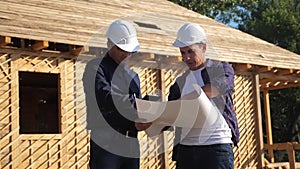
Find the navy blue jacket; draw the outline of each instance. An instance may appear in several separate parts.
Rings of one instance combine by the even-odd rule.
[[[134,94],[137,98],[141,98],[140,85],[140,81],[138,75],[127,67],[121,64],[117,64],[107,53],[105,57],[101,58],[97,58],[92,60],[87,64],[83,78],[84,85],[84,89],[86,94],[87,106],[88,115],[87,120],[88,123],[87,128],[92,130],[110,126],[115,129],[121,129],[126,130],[137,131],[134,124],[134,121],[137,117],[137,113],[135,107],[135,101]],[[100,112],[102,116],[99,116]],[[105,121],[102,120],[104,117]]]

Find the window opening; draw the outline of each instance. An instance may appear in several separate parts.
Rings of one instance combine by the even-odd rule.
[[[20,134],[57,134],[60,132],[59,105],[58,103],[59,99],[58,89],[59,75],[57,74],[43,73],[29,72],[19,72],[19,94],[20,98],[19,102],[20,108],[20,120],[19,118],[20,126]]]

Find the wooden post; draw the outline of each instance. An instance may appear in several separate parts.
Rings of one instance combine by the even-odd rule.
[[[17,53],[15,56],[15,54],[10,57],[14,60],[14,63],[12,63],[11,71],[11,83],[10,88],[11,92],[10,99],[10,103],[11,107],[9,108],[10,114],[9,120],[11,125],[10,130],[10,134],[11,134],[10,138],[11,146],[11,159],[15,159],[20,154],[19,145],[19,101],[18,103],[19,97],[19,83],[18,78],[19,80],[18,73],[19,69],[18,68],[18,62],[17,60],[19,56]],[[11,164],[11,168],[18,168],[20,161],[12,160]]]
[[[163,163],[162,169],[169,169],[170,167],[169,168],[168,153],[168,142],[167,133],[168,132],[164,131],[162,133],[162,140],[163,144],[162,142],[163,148],[162,146],[163,150],[163,151],[161,155],[163,156],[163,160],[162,165]]]
[[[270,104],[269,98],[269,94],[268,90],[264,90],[263,92],[264,100],[264,107],[265,115],[266,127],[267,139],[267,143],[268,145],[272,145],[273,143],[271,121]],[[270,160],[271,163],[275,162],[274,157],[273,149],[272,148],[268,148],[268,153]]]
[[[288,151],[289,165],[290,169],[296,169],[295,155],[293,143],[288,143]]]
[[[256,135],[257,143],[257,156],[258,164],[257,168],[264,168],[265,164],[264,165],[264,160],[263,145],[264,147],[263,138],[262,122],[261,109],[260,97],[259,80],[259,74],[255,73],[254,75],[253,73],[253,84],[255,100],[255,104],[256,126],[256,131],[258,131],[258,134]]]
[[[161,135],[162,151],[161,156],[160,154],[162,161],[162,169],[169,169],[168,152],[168,141],[166,132],[163,131]],[[160,91],[159,95],[161,96],[161,100],[164,101],[167,99],[164,96],[165,86],[164,79],[165,72],[163,68],[162,70],[162,66],[160,62],[159,64],[159,69],[157,70],[159,85],[158,87]]]

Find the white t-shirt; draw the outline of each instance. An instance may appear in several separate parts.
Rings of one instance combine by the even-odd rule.
[[[228,143],[232,143],[231,139],[232,135],[231,131],[226,121],[221,113],[218,114],[220,114],[214,124],[208,127],[204,128],[182,128],[181,136],[181,140],[180,143],[184,145],[208,145],[217,144]],[[205,68],[203,68],[193,71],[192,71],[187,75],[185,84],[182,90],[181,96],[183,96],[194,91],[195,90],[193,86],[195,84],[200,86],[200,87],[204,86],[204,83],[201,75],[201,71]]]

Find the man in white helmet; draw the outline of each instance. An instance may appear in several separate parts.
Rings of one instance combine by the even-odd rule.
[[[138,131],[147,129],[152,123],[144,123],[136,122],[137,118],[137,113],[135,107],[135,97],[141,98],[140,85],[140,81],[138,75],[122,63],[140,48],[136,31],[132,24],[123,20],[115,20],[108,28],[106,34],[108,51],[104,57],[91,60],[86,66],[83,78],[84,86],[84,90],[86,95],[87,113],[87,128],[91,130],[90,151],[90,162],[89,164],[91,169],[139,169],[139,145],[137,137]]]
[[[234,169],[234,156],[232,148],[235,144],[236,147],[239,140],[239,133],[236,116],[233,105],[232,96],[234,88],[234,73],[233,69],[228,63],[211,60],[206,58],[205,54],[207,47],[207,39],[204,29],[197,24],[193,23],[186,23],[178,31],[176,39],[172,46],[178,47],[182,56],[182,61],[190,68],[185,73],[176,79],[176,81],[170,88],[170,93],[167,100],[188,99],[196,99],[199,95],[199,91],[195,85],[201,87],[202,89],[210,100],[217,108],[219,112],[215,122],[211,125],[207,125],[200,128],[176,128],[173,154],[172,158],[176,161],[176,169]],[[184,111],[192,111],[188,109]]]

